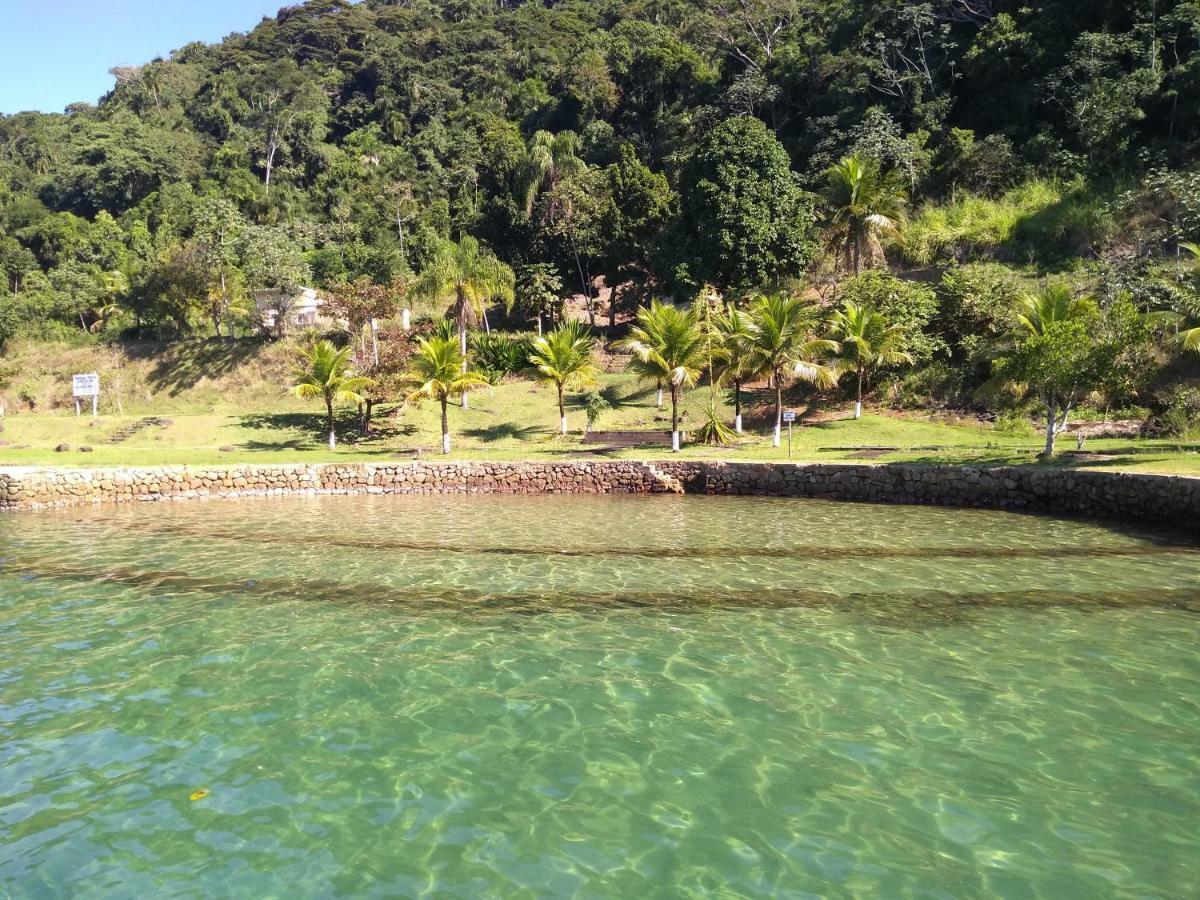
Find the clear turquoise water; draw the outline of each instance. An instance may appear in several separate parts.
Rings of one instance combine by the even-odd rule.
[[[1072,522],[988,512],[705,497],[379,498],[197,503],[7,516],[0,532],[0,896],[265,896],[674,897],[679,896],[1200,897],[1200,552],[1180,539]]]

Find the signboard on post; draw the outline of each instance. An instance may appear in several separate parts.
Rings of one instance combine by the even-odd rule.
[[[100,390],[100,386],[98,373],[86,373],[73,375],[73,394],[75,401],[77,417],[81,414],[81,398],[91,398],[93,419],[97,416],[98,397]]]
[[[796,419],[796,412],[793,410],[785,410],[782,414],[783,421],[788,424],[788,458],[792,458],[792,434],[793,424]]]

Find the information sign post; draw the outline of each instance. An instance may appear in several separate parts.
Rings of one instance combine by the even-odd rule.
[[[98,398],[100,390],[98,373],[86,373],[73,375],[73,394],[75,401],[77,416],[81,415],[81,399],[91,398],[92,417],[96,419],[98,412]]]
[[[793,410],[785,410],[782,415],[783,421],[787,423],[788,427],[788,458],[792,458],[792,434],[793,424],[796,418],[796,412]]]

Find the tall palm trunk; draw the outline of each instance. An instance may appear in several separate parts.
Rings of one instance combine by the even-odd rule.
[[[441,410],[442,446],[442,450],[443,454],[449,454],[450,450],[450,438],[448,418],[448,396],[443,394],[440,400]]]
[[[678,425],[678,386],[672,381],[670,385],[672,432],[672,452],[679,452],[680,448],[680,437]]]
[[[775,422],[773,436],[773,447],[781,447],[782,416],[782,379],[779,371],[775,370],[772,377],[776,396],[775,409]]]
[[[335,421],[332,395],[326,394],[325,399],[327,410],[328,446],[330,450],[334,450],[336,445]]]
[[[461,372],[465,374],[468,370],[467,351],[467,301],[461,289],[459,289],[457,298],[459,334],[461,360]],[[461,407],[466,410],[469,406],[467,393],[465,390],[461,396]]]

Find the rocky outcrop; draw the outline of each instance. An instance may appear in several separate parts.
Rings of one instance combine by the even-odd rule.
[[[134,469],[0,468],[0,508],[11,510],[109,503],[219,497],[322,494],[541,493],[693,493],[804,497],[838,500],[929,504],[1045,511],[1082,516],[1132,518],[1196,529],[1200,511],[1200,478],[1029,467],[988,468],[894,464],[817,464],[667,461],[524,462],[415,462],[299,465],[180,466]]]

